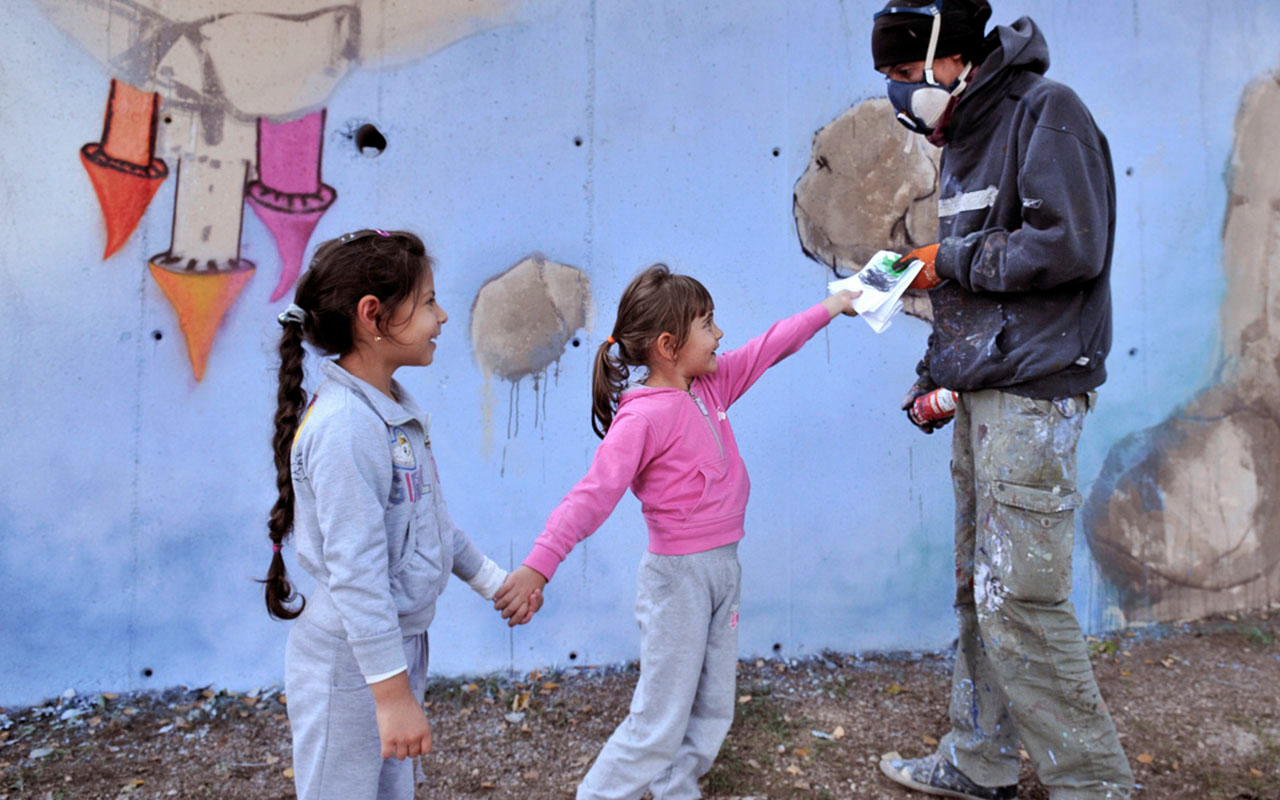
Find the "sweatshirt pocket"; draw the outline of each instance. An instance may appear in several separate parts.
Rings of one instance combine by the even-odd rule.
[[[391,576],[393,598],[401,616],[417,613],[435,600],[442,589],[452,566],[452,553],[444,545],[432,486],[423,486],[423,494],[415,505],[405,552],[393,570]]]
[[[724,480],[727,470],[727,466],[721,458],[698,465],[691,479],[700,482],[701,486],[696,502],[688,508],[682,517],[686,522],[696,514],[711,511],[716,503],[716,488]]]

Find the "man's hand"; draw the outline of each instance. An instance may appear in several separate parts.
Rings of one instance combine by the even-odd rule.
[[[509,619],[508,625],[512,627],[527,622],[542,604],[542,591],[548,580],[532,568],[522,565],[509,574],[494,598],[494,608],[501,612],[502,619]]]
[[[432,734],[420,702],[412,693],[407,672],[401,672],[391,677],[370,685],[376,703],[376,718],[381,747],[381,757],[402,759],[414,757],[431,752],[432,747]]]
[[[950,422],[953,417],[949,416],[942,419],[924,422],[917,422],[911,414],[911,409],[916,399],[938,388],[928,376],[924,375],[920,377],[908,392],[903,401],[901,407],[907,414],[909,421],[924,433],[931,434],[935,430],[944,426]]]
[[[903,256],[893,265],[893,269],[899,272],[905,270],[913,261],[920,260],[924,265],[907,289],[918,290],[928,290],[940,285],[942,281],[937,275],[935,266],[939,245],[936,243],[915,249]]]

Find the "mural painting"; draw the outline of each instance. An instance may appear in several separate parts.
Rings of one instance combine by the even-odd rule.
[[[335,5],[314,0],[200,0],[179,4],[153,0],[37,0],[48,17],[104,66],[111,76],[102,140],[83,147],[81,157],[101,205],[107,238],[103,258],[109,258],[125,244],[172,166],[176,185],[170,248],[148,258],[148,270],[176,311],[196,381],[201,380],[221,321],[255,272],[255,265],[241,256],[243,210],[246,199],[274,238],[282,267],[270,300],[281,300],[294,286],[311,233],[338,193],[321,180],[324,104],[342,79],[360,65],[385,67],[424,56],[458,40],[506,21],[516,0],[437,0],[429,4],[403,0],[369,0]]]
[[[1167,621],[1242,608],[1263,607],[1280,597],[1280,335],[1280,173],[1269,166],[1274,156],[1274,134],[1280,124],[1280,80],[1274,72],[1255,81],[1245,91],[1236,120],[1234,147],[1228,175],[1229,201],[1223,231],[1223,266],[1228,282],[1221,312],[1223,342],[1217,382],[1157,426],[1128,436],[1112,449],[1085,507],[1086,529],[1092,551],[1105,575],[1118,586],[1124,621]]]

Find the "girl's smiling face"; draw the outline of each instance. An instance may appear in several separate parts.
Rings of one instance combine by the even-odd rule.
[[[380,344],[384,353],[398,366],[426,366],[432,363],[436,346],[436,340],[449,316],[437,301],[432,272],[428,269],[424,273],[417,291],[398,308],[387,326],[388,334]]]
[[[716,350],[724,332],[714,323],[714,309],[695,318],[691,324],[687,339],[677,352],[676,359],[677,372],[688,379],[715,372],[717,368]]]

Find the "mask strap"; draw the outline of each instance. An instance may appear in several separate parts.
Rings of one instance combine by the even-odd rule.
[[[958,96],[966,88],[967,84],[966,78],[969,76],[973,69],[973,64],[969,62],[965,67],[956,80],[956,87],[950,93],[952,97]]]
[[[940,36],[941,18],[939,4],[934,4],[928,11],[933,16],[930,38],[925,61],[924,75],[927,83],[931,85],[938,85],[935,79],[933,71],[933,65],[936,48]]]

